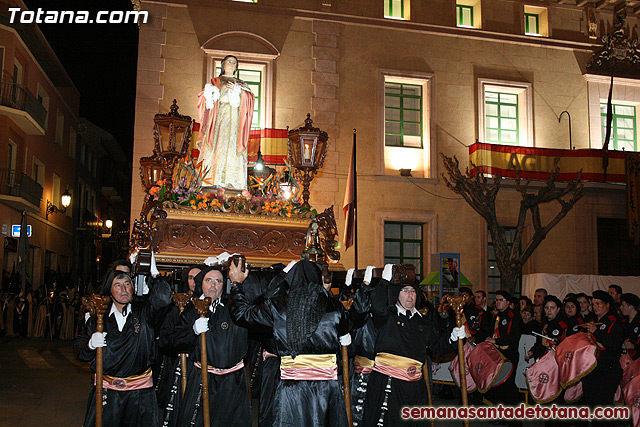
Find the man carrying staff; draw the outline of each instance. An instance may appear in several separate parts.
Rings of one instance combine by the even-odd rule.
[[[104,282],[100,294],[111,297],[111,302],[107,308],[104,324],[104,333],[97,332],[96,318],[92,316],[87,323],[86,334],[78,339],[75,347],[79,349],[78,360],[91,362],[91,370],[95,372],[96,366],[96,348],[103,347],[103,426],[157,426],[159,422],[158,408],[153,385],[151,366],[155,359],[154,328],[165,309],[171,302],[171,294],[169,284],[160,278],[152,279],[151,284],[150,296],[145,302],[133,302],[133,285],[128,274],[118,271],[111,271]],[[94,384],[91,389],[87,411],[83,426],[88,427],[95,425],[95,395],[96,389]]]
[[[190,369],[185,396],[178,400],[178,409],[177,426],[203,425],[201,351],[200,333],[206,332],[206,343],[209,396],[210,418],[210,426],[223,427],[251,427],[251,415],[246,372],[243,359],[248,350],[248,337],[246,329],[236,325],[232,320],[229,311],[229,301],[222,297],[226,281],[221,266],[204,266],[195,279],[194,298],[211,298],[212,302],[207,317],[200,318],[193,304],[186,307],[182,315],[182,323],[174,338],[175,348],[180,353],[188,353],[190,362],[198,369]]]
[[[174,404],[180,391],[181,368],[179,354],[175,347],[174,339],[176,330],[181,326],[180,309],[177,305],[173,305],[165,318],[160,331],[158,344],[160,355],[163,360],[164,370],[159,382],[157,395],[160,409],[164,411],[164,425],[168,425],[171,415],[174,410]],[[194,292],[195,288],[195,278],[201,271],[204,265],[192,265],[184,270],[180,284],[180,293]]]
[[[348,345],[348,334],[349,322],[344,308],[323,285],[322,272],[318,265],[309,261],[298,261],[285,276],[289,289],[288,295],[267,299],[262,303],[250,304],[245,294],[243,283],[247,273],[239,273],[234,265],[230,270],[230,277],[233,283],[232,293],[234,297],[231,311],[236,321],[252,328],[267,328],[273,331],[278,353],[281,358],[280,371],[281,375],[274,400],[274,427],[312,426],[347,427],[347,420],[344,398],[337,375],[338,371],[336,355],[340,350],[340,345]]]
[[[454,328],[450,336],[447,334],[439,335],[434,324],[416,309],[420,293],[417,285],[390,285],[393,265],[385,265],[380,283],[373,289],[371,312],[377,332],[375,347],[376,354],[374,366],[369,378],[362,425],[367,426],[398,426],[403,424],[401,409],[407,406],[428,406],[426,383],[422,377],[422,365],[427,359],[427,348],[438,354],[455,351],[456,341],[465,337],[465,327]],[[412,420],[411,425],[428,425],[428,420],[418,421]]]

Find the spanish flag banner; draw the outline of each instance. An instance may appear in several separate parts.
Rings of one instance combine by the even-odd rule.
[[[469,147],[469,160],[481,169],[485,174],[498,175],[509,178],[515,178],[517,168],[522,179],[547,180],[552,169],[555,157],[560,157],[560,172],[556,181],[571,181],[577,179],[578,173],[582,168],[582,180],[603,182],[605,177],[603,168],[602,155],[602,149],[586,149],[572,150],[520,147],[483,143],[477,142]],[[625,183],[625,152],[619,151],[610,151],[608,155],[609,161],[606,178],[608,182]]]
[[[636,237],[637,229],[640,222],[640,154],[636,153],[627,153],[626,167],[627,177],[627,212],[629,237],[634,238]]]
[[[267,128],[251,130],[248,146],[248,161],[253,162],[257,161],[258,149],[260,149],[265,163],[270,164],[284,165],[288,154],[287,141],[288,143],[288,129],[274,129]]]

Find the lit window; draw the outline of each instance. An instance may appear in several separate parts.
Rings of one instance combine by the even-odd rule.
[[[394,19],[409,20],[409,0],[384,0],[384,14],[385,18]]]
[[[391,81],[385,83],[385,145],[422,148],[422,86],[414,84],[396,83]]]
[[[473,27],[473,7],[465,5],[457,5],[456,7],[457,21],[457,25],[461,27]]]
[[[432,178],[431,165],[436,164],[435,151],[431,149],[432,142],[435,141],[435,126],[432,120],[433,94],[432,85],[434,76],[427,74],[380,70],[381,78],[379,112],[381,120],[379,124],[379,134],[381,162],[379,166],[379,173],[394,176],[400,176],[400,170],[410,170],[411,176],[418,178]]]
[[[525,35],[549,37],[548,14],[547,8],[543,7],[524,5],[524,31]]]
[[[480,79],[480,106],[479,110],[480,134],[483,142],[497,144],[504,144],[518,146],[533,146],[533,130],[531,85],[527,83],[516,83],[492,81]]]
[[[637,139],[636,120],[636,106],[632,105],[613,104],[613,115],[611,128],[610,147],[616,150],[637,151],[637,147],[636,143]],[[606,128],[607,106],[606,102],[600,104],[601,110],[602,136],[603,143],[606,136]]]
[[[530,35],[540,35],[539,28],[539,20],[538,15],[525,13],[525,34]]]
[[[421,279],[423,275],[422,269],[423,261],[423,224],[396,222],[384,222],[384,264],[413,264],[415,267],[416,278]]]
[[[511,144],[518,145],[518,97],[516,94],[485,91],[485,130],[486,142],[492,143]]]

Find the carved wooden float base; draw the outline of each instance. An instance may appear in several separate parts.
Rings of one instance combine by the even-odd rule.
[[[207,212],[184,209],[169,209],[165,208],[167,218],[159,221],[158,228],[160,235],[156,261],[160,264],[181,264],[186,265],[200,263],[210,256],[216,256],[223,252],[234,253],[242,253],[250,264],[257,267],[266,267],[279,262],[286,264],[292,260],[299,260],[305,246],[306,232],[311,220],[310,218],[287,218],[283,217],[217,212]],[[343,269],[340,264],[332,264],[331,269]]]

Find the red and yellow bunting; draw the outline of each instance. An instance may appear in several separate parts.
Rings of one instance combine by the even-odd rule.
[[[551,172],[555,158],[560,157],[560,172],[556,181],[571,181],[576,179],[580,170],[582,170],[582,181],[604,181],[603,158],[603,150],[593,149],[570,150],[541,148],[519,147],[483,143],[477,142],[469,147],[469,155],[470,161],[479,167],[485,174],[498,175],[503,177],[516,178],[515,169],[520,170],[520,178],[527,179],[546,180]],[[625,183],[625,153],[618,151],[608,151],[607,182]]]
[[[288,154],[287,142],[288,140],[288,133],[287,129],[261,129],[251,130],[248,148],[248,162],[256,162],[259,147],[265,163],[272,164],[284,165]]]

